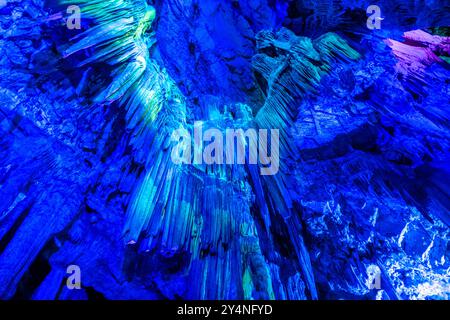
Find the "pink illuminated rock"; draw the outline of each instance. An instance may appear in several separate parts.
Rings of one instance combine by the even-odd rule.
[[[417,78],[421,78],[425,68],[435,63],[444,63],[445,61],[438,56],[450,53],[450,38],[440,36],[432,35],[421,30],[415,30],[404,33],[405,42],[401,42],[387,38],[384,42],[393,50],[394,55],[399,61],[395,67],[397,72],[404,75],[413,76]]]

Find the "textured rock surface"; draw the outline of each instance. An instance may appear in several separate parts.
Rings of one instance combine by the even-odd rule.
[[[101,55],[105,39],[99,36],[95,14],[83,25],[84,37],[70,40],[78,31],[67,30],[58,15],[65,8],[48,1],[8,1],[0,11],[0,299],[159,299],[163,298],[328,299],[449,299],[450,223],[449,113],[450,91],[448,28],[425,28],[450,25],[448,12],[438,0],[419,7],[402,4],[395,8],[381,0],[386,17],[386,26],[375,35],[365,28],[367,1],[155,1],[156,16],[151,33],[142,33],[143,42],[133,42],[125,51],[137,53],[123,63]],[[197,119],[214,128],[278,127],[283,131],[281,173],[274,177],[259,177],[256,166],[203,166],[179,168],[170,163],[167,141],[172,129],[182,125],[191,129]],[[82,290],[68,290],[66,267],[74,263],[82,269]],[[140,24],[130,24],[133,33],[147,23],[143,1],[134,0],[134,9],[121,14],[133,15]],[[381,289],[369,289],[366,283],[368,266],[377,266],[381,273]],[[116,41],[104,50],[116,51],[126,43]],[[148,64],[137,64],[141,56]]]

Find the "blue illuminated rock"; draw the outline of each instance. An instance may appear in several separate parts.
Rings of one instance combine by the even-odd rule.
[[[365,28],[365,8],[360,1],[292,1],[276,0],[198,1],[90,0],[32,1],[0,1],[0,299],[448,299],[450,176],[448,106],[450,90],[447,52],[440,47],[450,35],[448,29],[427,27],[450,25],[442,3],[390,6],[388,1],[379,1],[386,18],[377,34]],[[171,159],[171,134],[181,127],[191,132],[200,120],[205,128],[280,129],[280,170],[275,176],[260,176],[260,165],[175,165]],[[64,18],[68,4],[80,5],[85,19],[82,30],[67,30]],[[410,68],[404,77],[396,73],[399,64],[410,67],[423,50],[436,55],[417,73]],[[82,290],[66,288],[67,267],[74,264],[80,266]],[[375,266],[380,273],[380,288],[367,287],[367,269]],[[429,39],[439,39],[439,47]]]

